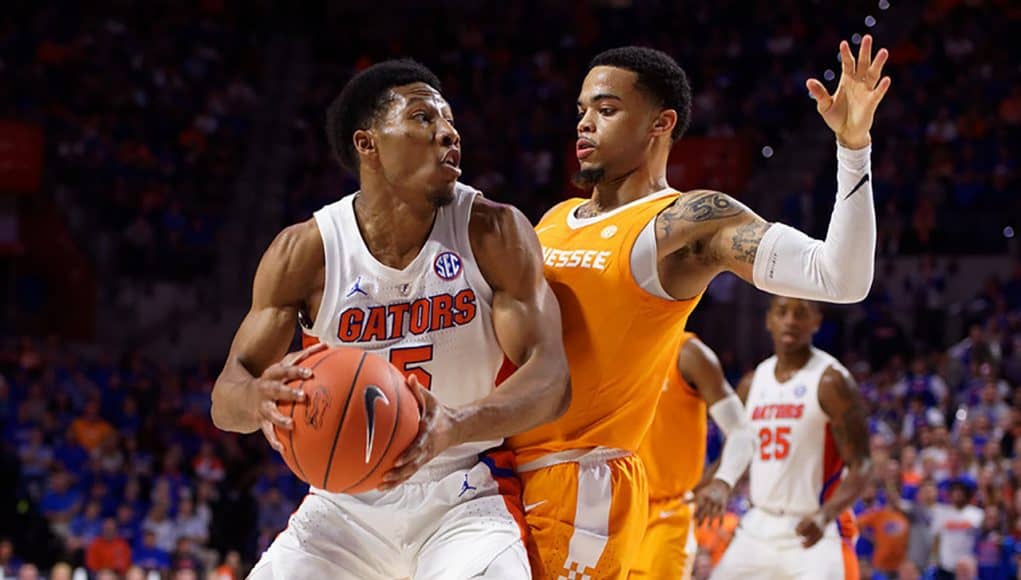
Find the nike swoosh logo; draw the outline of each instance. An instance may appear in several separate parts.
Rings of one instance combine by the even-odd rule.
[[[535,503],[524,506],[524,512],[528,512],[541,505],[545,503],[546,503],[547,500],[540,500],[542,501],[535,502]]]
[[[847,199],[862,187],[862,186],[870,181],[870,174],[865,174],[854,188],[846,195],[844,199]]]
[[[389,405],[389,401],[384,392],[377,385],[367,385],[364,391],[364,399],[366,415],[366,423],[367,431],[365,455],[365,463],[368,464],[370,459],[374,440],[374,432],[376,400],[382,401],[385,405]]]

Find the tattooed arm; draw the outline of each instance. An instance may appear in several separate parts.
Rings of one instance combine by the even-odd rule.
[[[719,192],[702,190],[686,193],[657,217],[657,239],[662,283],[675,297],[688,297],[702,291],[715,275],[724,270],[731,271],[760,289],[775,294],[807,299],[841,303],[860,301],[867,295],[873,279],[876,238],[876,221],[872,192],[869,186],[869,149],[853,150],[838,147],[838,193],[825,240],[816,240],[793,228],[780,223],[769,223],[731,197]],[[689,255],[700,258],[681,267],[664,267],[664,261],[684,261]]]
[[[822,506],[819,512],[803,519],[796,528],[806,548],[814,544],[822,537],[825,526],[853,504],[864,490],[871,476],[872,467],[870,455],[867,416],[862,399],[852,379],[831,367],[825,371],[820,381],[818,393],[820,405],[829,418],[831,431],[841,457],[847,469],[846,474],[836,490]]]

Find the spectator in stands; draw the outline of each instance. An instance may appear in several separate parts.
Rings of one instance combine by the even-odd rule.
[[[222,564],[215,569],[210,580],[240,580],[241,576],[241,558],[239,553],[235,550],[231,550],[226,555]]]
[[[85,560],[87,568],[93,572],[105,569],[113,570],[119,574],[124,574],[132,563],[131,549],[127,541],[118,535],[118,529],[116,521],[112,518],[105,518],[102,525],[102,534],[91,542],[87,548]]]
[[[20,559],[15,556],[13,544],[9,538],[0,538],[0,578],[6,578],[15,576],[22,563]]]
[[[99,415],[100,402],[96,399],[91,399],[86,403],[82,415],[71,423],[70,431],[76,442],[89,452],[95,450],[106,438],[115,434],[113,427]]]
[[[154,534],[155,538],[155,546],[161,550],[169,554],[175,547],[177,539],[177,531],[174,522],[167,517],[168,509],[167,504],[159,503],[154,503],[142,525],[144,536],[150,532]]]
[[[141,545],[135,546],[132,552],[132,563],[137,566],[147,571],[151,571],[164,572],[169,571],[171,562],[169,553],[158,546],[156,532],[149,530],[144,530],[143,532]]]
[[[971,556],[975,553],[976,539],[985,518],[982,510],[969,504],[971,490],[965,482],[958,480],[950,484],[950,504],[939,503],[933,509],[933,525],[935,540],[933,550],[938,562],[937,578],[951,580],[961,577],[973,577],[970,571],[974,566]]]
[[[203,569],[202,562],[193,542],[190,538],[182,537],[177,540],[175,549],[171,556],[171,567],[172,571],[177,572],[183,570],[190,570],[198,572]]]
[[[176,520],[176,533],[179,538],[188,538],[196,545],[205,545],[208,539],[208,530],[209,522],[206,518],[196,513],[194,501],[189,497],[182,498],[179,504]]]
[[[910,523],[900,506],[900,470],[896,460],[890,460],[884,471],[882,477],[886,500],[885,505],[877,506],[857,517],[859,525],[870,537],[874,546],[872,565],[875,570],[887,574],[896,574],[901,568],[906,560],[910,530]]]
[[[17,580],[39,580],[40,576],[39,575],[38,567],[31,563],[24,563],[19,569],[17,575]]]
[[[81,494],[72,488],[71,476],[65,471],[59,469],[50,476],[49,484],[40,501],[40,510],[49,522],[52,531],[62,537],[67,537],[69,524],[80,508]]]
[[[102,507],[99,501],[88,501],[82,512],[73,518],[69,526],[69,534],[66,541],[68,549],[74,552],[86,549],[94,539],[100,536],[103,528]]]
[[[931,480],[925,480],[918,491],[915,501],[902,500],[901,505],[903,512],[910,522],[910,532],[908,544],[908,559],[913,563],[915,572],[919,574],[928,568],[936,532],[934,519],[938,493],[935,482]]]

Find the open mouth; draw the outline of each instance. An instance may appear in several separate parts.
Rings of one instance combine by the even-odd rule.
[[[590,155],[595,149],[595,144],[587,139],[579,139],[576,143],[576,155],[579,159],[583,159]]]
[[[454,169],[459,169],[459,166],[461,155],[458,149],[451,149],[445,154],[441,160],[441,163],[450,167]]]

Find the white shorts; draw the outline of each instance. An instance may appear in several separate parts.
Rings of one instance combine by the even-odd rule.
[[[733,540],[712,575],[713,580],[741,579],[746,580],[783,580],[792,579],[815,580],[858,580],[857,565],[852,539],[843,535],[836,522],[832,522],[825,528],[823,538],[813,546],[807,549],[802,546],[802,540],[795,530],[802,518],[798,516],[784,516],[769,514],[754,507],[742,519]]]
[[[461,469],[424,467],[412,480],[388,492],[372,492],[356,495],[331,494],[316,490],[310,492],[248,576],[253,580],[330,578],[335,579],[465,579],[472,578],[531,579],[531,573],[524,543],[523,510],[520,503],[520,484],[509,467],[498,467],[489,456]]]

